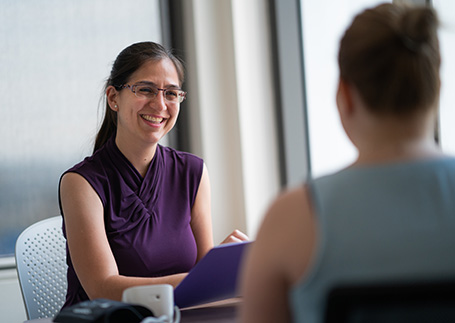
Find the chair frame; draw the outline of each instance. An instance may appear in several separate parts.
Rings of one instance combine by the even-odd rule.
[[[17,273],[25,307],[28,320],[53,317],[59,312],[65,301],[67,285],[66,242],[62,232],[62,216],[55,216],[50,218],[42,220],[26,228],[19,236],[16,242],[15,255]]]
[[[427,281],[391,282],[360,285],[348,285],[338,286],[330,291],[327,300],[324,323],[330,323],[367,322],[371,323],[384,322],[419,322],[436,322],[440,323],[455,322],[455,280],[450,278],[445,280]]]

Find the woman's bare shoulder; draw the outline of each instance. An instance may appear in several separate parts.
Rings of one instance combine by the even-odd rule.
[[[308,267],[314,250],[316,238],[316,225],[307,188],[303,184],[301,186],[284,191],[277,197],[271,205],[265,217],[258,236],[262,243],[268,245],[269,250],[274,254],[275,263],[280,265],[284,275],[289,278],[289,284],[293,284],[299,280]]]
[[[311,203],[308,197],[308,189],[303,185],[294,188],[285,190],[273,201],[267,213],[267,217],[273,222],[279,222],[285,225],[295,226],[299,222],[310,216],[311,210]]]

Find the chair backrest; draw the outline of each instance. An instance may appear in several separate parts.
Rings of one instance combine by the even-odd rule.
[[[56,216],[38,222],[28,227],[21,233],[16,242],[15,255],[17,272],[28,319],[35,319],[55,316],[60,310],[65,301],[67,285],[66,274],[67,274],[66,255],[66,242],[62,232],[62,216]]]
[[[325,323],[406,323],[410,322],[417,323],[428,323],[433,322],[444,323],[455,322],[455,279],[446,281],[428,282],[391,283],[376,285],[354,286],[342,286],[335,288],[329,293],[325,313]]]

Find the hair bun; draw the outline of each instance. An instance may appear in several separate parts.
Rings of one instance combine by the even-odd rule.
[[[414,52],[418,52],[422,47],[433,39],[434,39],[437,32],[438,24],[438,20],[435,10],[425,7],[418,7],[411,10],[404,10],[401,21],[401,38],[404,46]]]

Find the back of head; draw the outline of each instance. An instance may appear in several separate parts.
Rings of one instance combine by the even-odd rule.
[[[377,115],[386,115],[407,116],[422,112],[434,106],[439,97],[440,79],[439,75],[440,61],[439,43],[437,33],[438,21],[436,13],[431,8],[423,7],[413,7],[387,3],[364,11],[355,17],[352,23],[345,33],[341,40],[338,58],[341,78],[356,87],[368,108]]]

